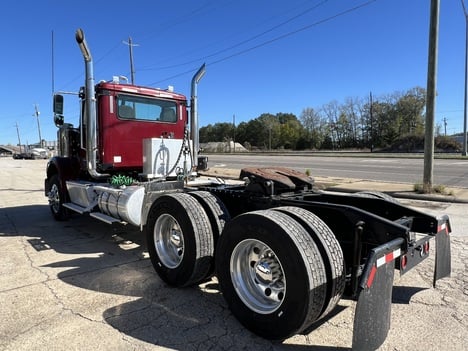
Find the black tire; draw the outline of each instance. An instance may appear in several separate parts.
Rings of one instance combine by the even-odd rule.
[[[323,318],[334,309],[344,293],[345,285],[345,269],[344,258],[341,246],[332,231],[323,220],[311,212],[302,208],[289,206],[275,208],[274,210],[282,212],[292,217],[304,227],[310,235],[316,244],[324,261],[327,279],[327,295],[323,309],[319,318]]]
[[[165,282],[173,286],[182,287],[193,285],[205,279],[208,274],[213,261],[214,247],[213,233],[206,213],[201,205],[191,196],[186,193],[175,193],[162,196],[157,199],[150,210],[146,227],[146,232],[148,249],[152,263],[156,271]]]
[[[277,211],[265,210],[245,213],[236,217],[226,224],[217,246],[216,265],[217,275],[222,293],[234,316],[247,328],[262,337],[275,340],[282,340],[302,331],[320,316],[326,297],[326,277],[325,268],[319,250],[310,236],[302,226],[289,216]]]
[[[213,233],[214,247],[216,248],[217,243],[226,223],[231,219],[230,215],[225,205],[219,198],[207,191],[195,191],[187,193],[196,199],[204,209],[208,216]],[[215,270],[214,259],[210,268],[209,275],[213,274]],[[216,252],[215,250],[214,256],[216,256]]]
[[[213,231],[215,246],[216,248],[217,241],[223,230],[225,225],[231,218],[229,212],[224,204],[219,198],[207,191],[195,191],[187,193],[196,199],[202,206],[207,214],[209,218],[211,226]]]
[[[376,191],[361,191],[354,194],[363,197],[373,198],[382,199],[392,203],[399,204],[400,202],[396,199],[390,195],[388,195],[388,194]]]
[[[67,209],[63,207],[63,203],[66,202],[68,197],[66,192],[63,191],[61,184],[59,180],[58,174],[54,174],[50,179],[50,183],[51,187],[48,195],[49,207],[53,216],[55,220],[59,221],[63,221],[69,218],[69,213]]]

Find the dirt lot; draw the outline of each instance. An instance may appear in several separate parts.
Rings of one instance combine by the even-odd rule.
[[[218,290],[215,279],[199,286],[185,289],[171,289],[157,277],[149,261],[142,234],[138,230],[118,231],[105,224],[90,218],[76,216],[66,222],[55,222],[52,218],[43,193],[43,182],[46,160],[16,160],[0,158],[0,350],[262,350],[349,350],[351,346],[354,308],[354,302],[341,300],[334,316],[308,335],[297,335],[281,343],[274,343],[255,336],[241,326],[231,314]],[[437,213],[448,213],[452,222],[452,277],[442,280],[434,290],[431,286],[434,255],[403,277],[396,276],[392,310],[392,326],[387,339],[379,350],[466,350],[468,343],[468,232],[467,205],[401,200],[406,204]]]

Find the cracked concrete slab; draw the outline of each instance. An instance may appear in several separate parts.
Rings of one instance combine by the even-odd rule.
[[[257,337],[242,327],[232,315],[222,297],[215,277],[199,286],[182,289],[172,289],[157,277],[149,260],[143,235],[137,229],[115,230],[105,224],[89,218],[75,216],[67,222],[54,222],[42,190],[45,161],[0,159],[0,177],[3,181],[0,188],[0,350],[242,350],[315,351],[350,350],[355,302],[342,299],[331,317],[307,335],[296,335],[282,342],[273,342]],[[466,211],[468,205],[459,203],[408,200],[400,200],[422,211],[449,214],[453,225],[452,242],[452,276],[439,282],[436,288],[432,288],[433,254],[419,266],[400,278],[396,273],[392,310],[392,325],[387,339],[379,351],[425,350],[465,351],[468,339],[468,225]]]

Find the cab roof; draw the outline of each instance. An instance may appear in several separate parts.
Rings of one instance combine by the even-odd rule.
[[[139,94],[149,96],[171,99],[178,100],[187,100],[185,95],[173,92],[170,88],[168,89],[163,89],[147,87],[135,85],[118,83],[110,81],[112,82],[101,82],[97,84],[96,89],[101,89],[108,90],[125,93],[135,94]]]

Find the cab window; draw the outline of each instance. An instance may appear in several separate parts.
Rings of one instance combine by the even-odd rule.
[[[177,120],[177,106],[174,101],[170,101],[145,97],[129,95],[121,95],[123,94],[117,96],[117,111],[119,119],[153,121],[171,123],[175,123]]]

